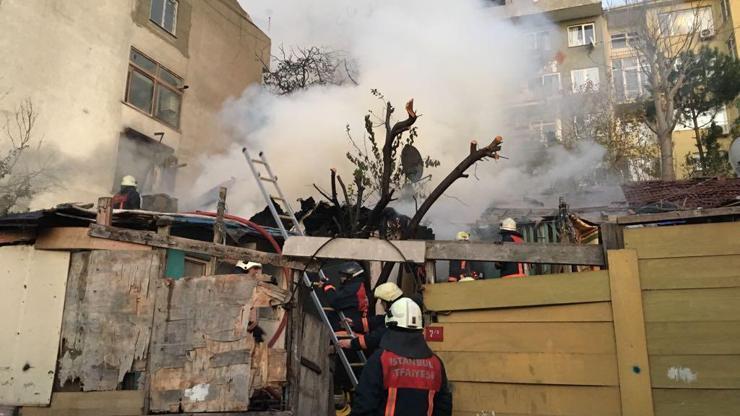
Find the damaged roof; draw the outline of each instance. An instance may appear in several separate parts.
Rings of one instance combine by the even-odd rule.
[[[704,208],[717,208],[740,204],[740,178],[698,178],[689,180],[669,181],[655,181],[635,182],[622,185],[623,192],[630,207],[639,213],[658,212]]]
[[[141,230],[156,230],[158,219],[165,216],[171,218],[171,232],[174,235],[206,241],[211,241],[215,218],[197,213],[167,213],[139,210],[113,210],[112,226]],[[56,227],[86,227],[96,220],[97,211],[88,207],[71,204],[63,204],[54,208],[9,215],[0,218],[0,230],[29,230]],[[253,227],[231,219],[225,219],[224,223],[228,238],[233,243],[240,243],[246,240],[263,239],[262,235]],[[283,240],[280,231],[276,228],[263,226],[264,230],[277,240]]]

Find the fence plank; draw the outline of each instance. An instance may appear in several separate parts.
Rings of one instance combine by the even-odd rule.
[[[618,363],[620,392],[623,416],[644,416],[653,414],[653,406],[642,301],[637,259],[637,252],[633,250],[610,250],[608,253],[610,282]]]
[[[698,288],[727,287],[740,287],[740,255],[728,255],[724,256],[693,257],[662,259],[648,259],[639,261],[642,290],[663,289]]]
[[[598,408],[599,416],[621,416],[618,387],[530,385],[487,383],[453,382],[453,408],[457,411],[495,411],[496,415],[507,414],[562,416],[593,416]]]
[[[655,405],[655,416],[696,416],[700,415],[715,416],[737,416],[740,408],[740,390],[710,390],[688,389],[654,389]]]
[[[646,323],[648,350],[650,355],[685,355],[740,354],[740,319],[735,321],[713,322],[650,322]]]
[[[740,355],[672,355],[666,356],[650,355],[651,375],[653,387],[670,388],[688,388],[699,389],[703,388],[722,389],[740,389]]]
[[[539,352],[560,353],[615,354],[615,349],[613,327],[611,323],[601,322],[586,322],[582,323],[453,323],[439,324],[444,327],[443,342],[429,342],[430,347],[435,351],[506,352],[535,353]]]
[[[710,321],[734,321],[740,317],[740,287],[734,288],[692,289],[647,291],[643,294],[645,310],[645,318],[647,322],[687,322]]]
[[[542,384],[577,385],[617,386],[618,382],[615,354],[576,354],[554,353],[503,353],[481,352],[439,352],[438,354],[444,363],[448,379],[454,381]]]
[[[590,265],[601,266],[605,264],[603,252],[600,245],[574,245],[530,243],[518,244],[510,243],[496,244],[488,242],[476,242],[442,241],[426,241],[426,255],[427,259],[446,260],[496,261],[556,264]]]
[[[667,258],[701,256],[728,255],[735,255],[740,254],[740,222],[724,222],[661,227],[650,227],[634,229],[628,229],[624,231],[625,248],[633,248],[638,250],[640,259],[655,258]]]
[[[518,279],[494,279],[454,283],[444,283],[425,286],[424,300],[426,308],[433,311],[466,310],[537,305],[548,305],[606,301],[610,300],[608,275],[606,271],[589,272],[534,276]]]
[[[523,307],[499,309],[461,311],[455,311],[448,314],[437,314],[438,321],[443,323],[452,322],[608,322],[612,321],[612,312],[610,302],[594,302],[589,303],[543,306]]]
[[[39,233],[35,245],[35,249],[52,250],[135,250],[152,251],[151,247],[146,245],[135,243],[92,238],[88,234],[88,228],[82,227],[58,227],[46,229]]]

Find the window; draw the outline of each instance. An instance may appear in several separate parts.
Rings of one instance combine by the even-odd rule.
[[[541,31],[537,32],[534,32],[527,34],[528,46],[530,50],[535,51],[548,51],[551,49],[549,32],[545,31]]]
[[[559,92],[561,88],[561,80],[560,73],[551,73],[547,74],[542,74],[542,84],[543,90],[546,95],[553,95]]]
[[[723,133],[725,134],[729,133],[730,127],[727,114],[725,107],[722,107],[717,110],[702,114],[701,113],[697,119],[698,128],[708,128],[712,122],[723,129]],[[684,121],[677,123],[675,130],[693,130],[693,121]]]
[[[698,32],[702,30],[714,28],[711,7],[700,7],[702,8],[689,9],[668,13],[659,14],[659,21],[662,34],[670,36],[683,35]]]
[[[640,66],[637,58],[633,57],[614,60],[612,70],[613,79],[615,92],[617,100],[621,102],[633,100],[643,94],[644,90],[644,75]]]
[[[568,43],[569,47],[581,46],[593,43],[595,42],[595,32],[593,23],[584,24],[567,27],[568,33]]]
[[[560,119],[553,121],[538,121],[530,123],[530,130],[538,136],[543,143],[547,144],[556,142],[562,140],[561,125]]]
[[[178,4],[177,0],[151,0],[150,19],[152,21],[170,33],[175,35],[176,31],[177,13]]]
[[[637,39],[637,33],[633,32],[628,33],[618,33],[611,36],[611,47],[614,49],[624,49],[630,47],[632,43],[634,43]]]
[[[130,53],[130,61],[126,93],[126,102],[155,118],[174,128],[179,128],[180,111],[182,96],[181,88],[182,79],[133,48]]]
[[[597,67],[589,68],[572,70],[571,73],[572,92],[584,92],[590,89],[597,90],[599,82],[599,71]]]

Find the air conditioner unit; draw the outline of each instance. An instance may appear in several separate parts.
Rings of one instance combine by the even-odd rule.
[[[715,32],[713,28],[709,28],[705,29],[702,29],[699,33],[699,35],[700,39],[705,40],[713,38],[715,36]]]

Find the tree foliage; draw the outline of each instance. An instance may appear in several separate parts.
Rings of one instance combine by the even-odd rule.
[[[700,140],[704,151],[703,161],[693,157],[690,153],[685,156],[685,167],[687,176],[694,178],[696,177],[733,176],[734,174],[729,162],[728,153],[720,147],[719,139],[722,137],[722,128],[713,123],[708,128],[703,130]]]
[[[716,169],[712,166],[717,162],[716,155],[708,156],[709,149],[704,146],[705,139],[714,135],[713,128],[705,132],[701,131],[712,124],[717,113],[727,104],[733,102],[740,92],[740,62],[735,58],[716,49],[704,47],[697,51],[689,51],[684,54],[683,59],[690,67],[687,78],[676,97],[676,107],[680,113],[682,124],[693,128],[699,157],[697,162],[698,166],[693,166],[689,169],[707,172],[711,172]]]
[[[654,179],[657,175],[659,151],[653,135],[643,124],[640,109],[618,108],[615,102],[614,95],[608,84],[597,86],[589,83],[572,95],[565,98],[569,104],[565,106],[562,128],[563,143],[567,147],[574,147],[577,143],[594,142],[604,147],[605,153],[602,162],[599,176],[606,179],[615,179],[619,181],[644,180]]]
[[[375,129],[379,127],[388,128],[386,124],[386,111],[396,111],[393,106],[387,102],[380,91],[373,89],[370,93],[383,103],[384,110],[381,114],[377,114],[371,110],[364,117],[365,134],[361,143],[353,137],[349,125],[346,126],[347,135],[353,150],[346,152],[346,157],[354,167],[353,175],[356,183],[360,182],[367,191],[365,198],[375,195],[379,198],[382,194],[382,183],[384,164],[382,149],[376,137]],[[419,182],[411,182],[404,174],[404,168],[400,161],[399,150],[406,146],[413,146],[418,135],[418,126],[408,128],[408,134],[401,133],[392,139],[389,166],[391,172],[389,184],[391,192],[396,193],[406,188],[412,188],[412,198],[423,198],[423,184],[432,177],[429,175]],[[440,165],[440,161],[428,156],[423,161],[424,168],[434,168]],[[352,190],[351,194],[356,195],[356,185]]]

